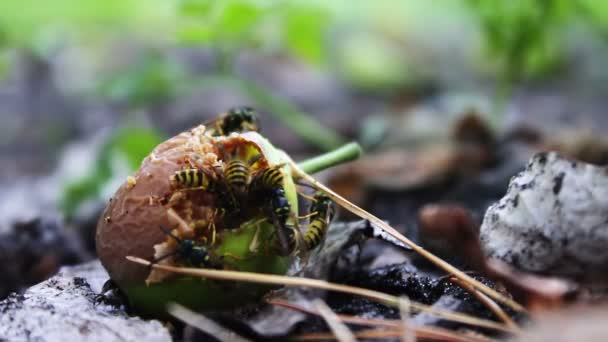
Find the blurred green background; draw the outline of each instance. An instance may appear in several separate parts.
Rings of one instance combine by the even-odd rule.
[[[504,1],[447,0],[439,2],[386,0],[380,1],[341,1],[185,0],[181,1],[137,0],[78,1],[72,0],[4,0],[0,2],[0,154],[2,184],[9,184],[21,177],[51,177],[56,186],[37,185],[41,197],[57,202],[68,217],[88,201],[107,197],[158,141],[212,118],[233,105],[252,105],[262,113],[262,129],[277,145],[296,155],[306,155],[333,148],[348,140],[358,140],[370,152],[387,141],[394,124],[415,108],[450,113],[474,108],[482,113],[497,131],[516,120],[531,121],[544,126],[550,120],[580,121],[594,129],[608,126],[603,110],[608,76],[605,66],[608,49],[608,2],[585,0],[526,0]]]

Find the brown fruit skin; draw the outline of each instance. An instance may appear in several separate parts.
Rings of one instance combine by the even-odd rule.
[[[132,285],[143,284],[150,270],[124,259],[130,255],[152,260],[154,253],[153,246],[167,239],[166,235],[160,230],[158,226],[173,227],[167,215],[167,208],[159,201],[171,193],[170,175],[181,169],[185,158],[192,156],[214,156],[206,152],[217,153],[215,147],[210,143],[188,145],[199,132],[195,129],[172,138],[158,145],[150,155],[144,159],[140,168],[134,176],[135,184],[126,181],[117,191],[107,206],[99,220],[96,233],[97,253],[103,265],[113,280],[122,288]],[[211,165],[212,159],[201,161],[205,165]],[[209,198],[209,205],[212,205],[212,198]]]

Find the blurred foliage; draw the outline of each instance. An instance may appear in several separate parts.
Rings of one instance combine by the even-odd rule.
[[[156,35],[169,25],[170,2],[141,0],[115,0],[93,1],[65,0],[50,0],[42,3],[35,0],[2,0],[0,4],[0,30],[3,34],[6,42],[19,47],[32,47],[41,40],[53,38],[60,40],[77,36],[86,39],[99,38],[113,33],[146,34]]]
[[[294,56],[313,64],[319,65],[325,61],[325,38],[330,24],[329,12],[325,7],[302,1],[272,1],[238,0],[213,1],[209,0],[181,0],[177,11],[181,18],[178,30],[178,39],[191,45],[211,47],[216,54],[218,75],[203,76],[200,83],[220,81],[240,91],[304,139],[323,150],[330,150],[340,145],[345,141],[339,134],[320,124],[310,116],[301,112],[292,104],[274,95],[270,90],[243,77],[235,70],[234,62],[239,53],[245,50],[272,51],[277,48],[281,52],[289,51]]]
[[[121,184],[126,177],[137,169],[142,161],[164,138],[154,130],[137,127],[125,126],[112,134],[101,148],[90,174],[81,179],[75,180],[64,187],[64,192],[61,203],[61,207],[66,217],[71,218],[76,213],[80,206],[84,204],[89,200],[94,200],[102,198],[104,187],[111,182]]]
[[[243,49],[252,48],[271,49],[272,47],[285,48],[294,55],[304,60],[318,65],[326,60],[326,34],[331,23],[330,18],[331,14],[327,7],[321,5],[302,1],[277,1],[231,0],[220,1],[206,0],[181,0],[179,7],[180,25],[178,29],[178,37],[182,42],[206,45],[221,50],[225,58]]]
[[[567,63],[572,56],[572,25],[579,25],[596,32],[602,42],[608,42],[608,2],[593,0],[515,0],[511,1],[445,0],[440,3],[414,0],[335,1],[313,0],[108,0],[102,1],[50,0],[43,2],[31,0],[0,0],[0,77],[14,69],[10,62],[31,54],[47,61],[52,71],[69,72],[77,75],[52,75],[62,91],[71,88],[63,84],[72,81],[97,91],[89,95],[121,105],[126,112],[172,101],[207,87],[226,86],[244,95],[256,105],[315,146],[328,151],[345,141],[342,137],[300,111],[295,104],[241,74],[235,60],[244,52],[264,56],[296,59],[339,79],[346,88],[356,89],[366,95],[403,95],[406,91],[423,89],[441,82],[440,74],[463,68],[470,78],[483,78],[487,63],[491,63],[490,73],[501,81],[504,89],[496,99],[506,99],[514,82],[547,77]],[[118,177],[126,177],[162,138],[156,132],[126,125],[123,129],[113,134],[103,147],[89,176],[66,185],[63,204],[66,213],[71,216],[86,199],[99,198],[108,184]],[[384,139],[387,123],[372,117],[365,122],[369,129],[359,138],[368,146],[374,146]],[[204,59],[204,71],[193,63],[189,55],[176,47],[177,43],[202,49],[216,57],[215,69]],[[47,130],[49,142],[65,140],[60,131]],[[482,60],[477,59],[480,45],[487,53]],[[463,56],[473,61],[458,61]],[[456,51],[455,46],[467,52]]]
[[[566,41],[565,37],[569,28],[576,23],[583,24],[599,34],[605,42],[608,37],[608,3],[604,1],[584,0],[532,0],[498,1],[467,0],[475,15],[479,18],[485,44],[491,58],[499,63],[503,81],[509,83],[524,79],[539,78],[548,75],[564,64],[566,57]]]
[[[357,89],[374,93],[395,91],[416,83],[422,79],[418,77],[416,70],[412,70],[408,55],[404,54],[401,48],[382,37],[366,32],[362,32],[358,34],[351,34],[340,43],[341,47],[336,53],[340,62],[341,78]]]
[[[124,103],[132,107],[141,107],[167,101],[177,95],[181,87],[188,82],[188,78],[183,69],[180,65],[167,60],[158,53],[150,53],[144,55],[135,66],[129,66],[125,69],[108,76],[101,82],[98,89],[100,93],[112,101],[120,103]]]
[[[469,2],[479,17],[486,46],[492,58],[499,62],[503,73],[502,78],[509,82],[524,78],[544,75],[556,68],[561,61],[560,48],[563,41],[560,35],[563,31],[563,25],[573,12],[575,1],[565,0],[533,0],[499,1],[470,0]]]

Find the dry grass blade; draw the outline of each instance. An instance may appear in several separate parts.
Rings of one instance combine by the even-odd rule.
[[[415,337],[421,339],[430,339],[436,341],[459,341],[482,342],[486,342],[489,340],[480,336],[473,336],[465,335],[440,328],[434,327],[418,327],[410,325]],[[336,315],[345,323],[357,325],[378,327],[389,328],[382,331],[390,333],[390,337],[399,337],[403,335],[403,329],[400,321],[396,320],[374,319],[369,319],[355,316],[345,315]],[[319,312],[291,303],[279,300],[270,300],[268,303],[309,314],[319,316]],[[364,337],[358,336],[355,332],[355,337]],[[306,335],[300,335],[301,338]]]
[[[320,315],[325,321],[330,328],[333,333],[338,341],[343,342],[355,342],[356,338],[350,330],[330,308],[321,300],[321,299],[317,299],[313,301],[313,305],[318,311]]]
[[[219,325],[213,321],[197,313],[192,311],[181,305],[174,303],[169,304],[167,309],[170,314],[179,320],[206,333],[223,342],[249,342],[250,340],[246,339],[227,329]]]
[[[521,331],[520,327],[513,321],[497,303],[493,301],[483,294],[468,284],[459,279],[453,277],[449,280],[457,284],[470,293],[475,297],[501,320],[507,325],[514,329]]]
[[[222,280],[226,280],[273,285],[305,287],[309,287],[361,296],[381,303],[387,305],[398,308],[399,302],[399,298],[385,293],[352,286],[331,283],[323,280],[299,277],[295,277],[245,272],[196,268],[176,267],[157,264],[153,264],[147,260],[131,256],[125,257],[130,261],[161,270],[174,273],[208,278]],[[475,326],[488,328],[512,333],[516,331],[503,324],[488,320],[482,319],[465,314],[438,309],[430,306],[415,302],[410,302],[411,309],[432,314],[443,319]]]
[[[360,217],[368,220],[374,225],[379,227],[398,240],[405,244],[443,270],[457,278],[462,280],[489,297],[505,304],[517,311],[524,312],[526,311],[522,305],[490,288],[466,274],[450,264],[426,250],[404,236],[392,227],[377,217],[357,206],[317,181],[311,176],[304,172],[296,165],[292,164],[295,177],[306,181],[313,185],[319,190],[324,192],[334,201],[352,213]]]

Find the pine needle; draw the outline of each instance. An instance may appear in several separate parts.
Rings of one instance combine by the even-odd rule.
[[[325,321],[330,328],[336,339],[340,342],[355,342],[356,338],[350,330],[330,308],[320,299],[315,299],[313,302],[313,306],[316,308],[320,315]]]
[[[525,312],[526,310],[522,305],[492,289],[461,271],[447,262],[436,256],[404,236],[395,229],[377,217],[352,203],[315,179],[303,171],[294,163],[292,163],[293,175],[296,178],[307,181],[319,190],[324,192],[334,201],[350,212],[362,218],[370,221],[370,223],[382,229],[392,236],[406,245],[446,272],[468,284],[493,299],[511,307],[514,311]]]
[[[472,295],[491,311],[501,320],[508,326],[514,329],[521,331],[520,327],[510,318],[498,304],[468,284],[459,279],[453,277],[449,280],[460,286],[467,291]]]
[[[127,255],[126,259],[139,264],[161,270],[174,273],[220,280],[226,280],[273,285],[277,285],[297,287],[308,287],[344,293],[361,296],[380,303],[386,305],[398,308],[399,304],[399,298],[385,293],[347,285],[337,284],[317,279],[266,274],[247,272],[181,267],[177,267],[152,263],[144,259]],[[506,325],[492,321],[483,319],[460,313],[439,309],[416,302],[412,301],[410,303],[411,309],[432,314],[446,320],[513,333],[516,331]]]
[[[473,336],[465,335],[436,327],[421,326],[420,327],[409,325],[409,328],[413,330],[415,337],[420,339],[424,338],[436,341],[459,341],[482,342],[487,342],[489,339],[479,336]],[[345,323],[363,326],[369,326],[387,328],[381,331],[389,333],[387,338],[397,338],[403,335],[403,330],[400,320],[376,319],[371,319],[347,315],[336,315]],[[295,304],[280,300],[269,300],[268,303],[309,314],[318,316],[320,315],[317,311]],[[301,340],[307,338],[308,334],[297,336],[296,338]],[[355,336],[360,338],[365,337],[355,332]],[[315,339],[314,336],[310,336],[310,340]],[[367,330],[371,332],[375,330]]]
[[[487,342],[491,340],[466,335],[466,336],[443,333],[426,328],[418,328],[416,331],[416,338],[427,341],[458,342]],[[384,330],[370,329],[368,330],[362,330],[354,333],[355,337],[361,339],[395,339],[400,337],[404,332],[400,329],[392,329]],[[291,340],[298,341],[321,341],[336,340],[332,333],[306,333],[292,337]]]
[[[225,328],[204,316],[190,310],[180,304],[170,303],[167,308],[168,313],[181,321],[210,335],[222,342],[249,342],[251,341],[238,335],[232,331]]]

